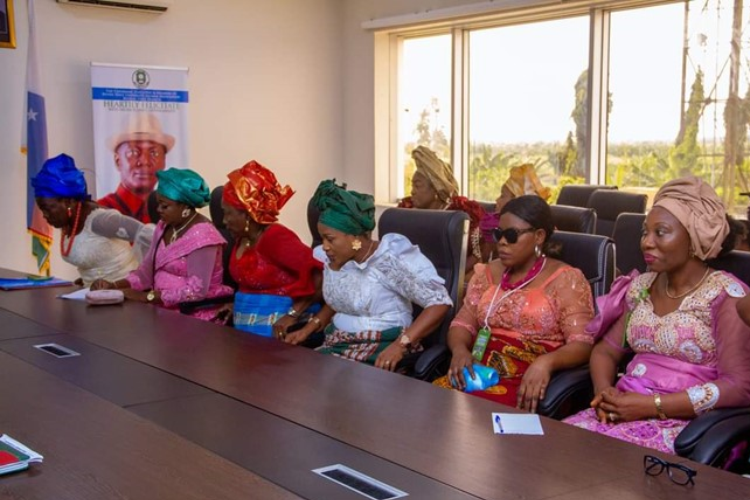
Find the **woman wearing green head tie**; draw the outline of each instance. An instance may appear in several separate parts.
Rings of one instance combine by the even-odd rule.
[[[371,233],[375,227],[374,214],[375,210],[372,196],[349,191],[329,180],[320,184],[312,200],[320,211],[318,227],[323,243],[313,251],[314,257],[324,263],[323,293],[326,304],[303,329],[287,335],[284,341],[294,344],[301,342],[314,332],[325,328],[325,340],[319,351],[373,364],[377,367],[392,371],[407,352],[420,349],[420,340],[433,331],[448,312],[451,301],[444,284],[431,262],[404,236],[397,234],[386,234],[381,241],[372,240]],[[413,321],[412,306],[414,302],[424,310]]]
[[[155,231],[153,242],[141,265],[124,279],[113,283],[101,280],[94,282],[91,289],[125,289],[126,298],[159,305],[171,309],[176,309],[180,303],[233,294],[232,288],[222,284],[223,267],[222,262],[222,248],[226,241],[207,218],[198,213],[195,209],[205,206],[210,198],[209,188],[199,174],[187,169],[170,169],[157,172],[158,182],[157,197],[160,220]],[[200,319],[211,320],[216,318],[217,308],[200,309],[192,315]]]

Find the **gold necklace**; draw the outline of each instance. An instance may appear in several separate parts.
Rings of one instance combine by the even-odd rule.
[[[670,285],[669,284],[669,279],[667,275],[665,275],[665,293],[668,298],[674,299],[678,299],[682,298],[698,289],[703,283],[709,274],[710,268],[707,266],[706,270],[703,276],[699,282],[693,287],[687,291],[683,293],[678,295],[674,295],[670,294],[669,289]]]
[[[190,217],[181,227],[177,228],[172,227],[172,234],[170,237],[170,244],[175,242],[178,237],[182,231],[188,227],[198,214],[198,212],[195,212],[192,217]]]

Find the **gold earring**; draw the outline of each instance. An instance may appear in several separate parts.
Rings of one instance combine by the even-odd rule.
[[[72,210],[70,206],[68,206],[67,209],[67,214],[70,219],[72,216]]]
[[[250,224],[249,219],[246,219],[246,223],[244,228],[244,232],[247,233],[251,232],[250,231]]]
[[[189,217],[190,215],[190,210],[187,208],[185,208],[181,213],[183,219]]]
[[[537,258],[540,258],[542,256],[542,252],[539,246],[540,245],[535,245],[535,254]]]
[[[359,251],[362,247],[362,242],[358,238],[352,241],[352,249],[355,251]]]

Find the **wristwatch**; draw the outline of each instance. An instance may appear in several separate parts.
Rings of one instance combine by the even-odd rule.
[[[156,293],[153,289],[149,291],[146,296],[146,299],[148,303],[152,303],[155,301],[156,297]]]
[[[399,338],[399,344],[400,346],[408,349],[411,346],[412,342],[410,338],[406,335],[405,331],[402,331],[401,335]]]

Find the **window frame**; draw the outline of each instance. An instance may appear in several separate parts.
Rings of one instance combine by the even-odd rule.
[[[395,204],[400,193],[409,194],[404,188],[401,167],[398,162],[398,114],[399,94],[398,81],[403,43],[407,39],[442,34],[452,34],[451,103],[451,162],[462,194],[468,184],[469,156],[468,106],[469,100],[469,35],[472,30],[548,21],[584,15],[589,17],[590,26],[588,87],[589,111],[586,151],[586,162],[589,167],[587,182],[602,185],[606,179],[607,147],[606,122],[607,122],[610,18],[613,12],[624,10],[685,2],[687,0],[572,0],[564,3],[545,4],[540,1],[530,5],[528,1],[498,7],[492,2],[476,5],[473,9],[482,13],[461,16],[461,8],[445,8],[445,18],[440,18],[440,12],[429,12],[430,19],[420,20],[411,16],[375,21],[363,27],[375,29],[375,185],[376,200],[383,204]]]

